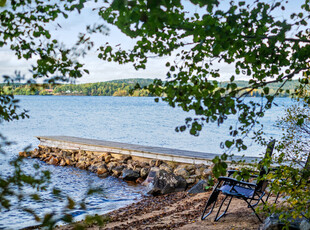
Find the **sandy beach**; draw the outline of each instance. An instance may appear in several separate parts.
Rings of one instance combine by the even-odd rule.
[[[203,221],[200,219],[202,211],[211,191],[208,192],[190,196],[185,192],[176,193],[155,197],[146,197],[136,203],[114,211],[105,215],[109,220],[107,224],[102,227],[82,222],[77,223],[82,225],[87,229],[95,230],[104,229],[115,229],[113,230],[126,229],[180,229],[184,230],[195,229],[205,229],[212,230],[218,229],[222,230],[227,229],[258,229],[261,224],[249,207],[248,209],[244,200],[234,199],[233,200],[226,216],[221,219],[217,222],[213,222],[217,211],[216,207],[212,214]],[[73,225],[69,226],[63,226],[56,229],[65,230],[74,229]],[[218,207],[220,202],[215,206]]]

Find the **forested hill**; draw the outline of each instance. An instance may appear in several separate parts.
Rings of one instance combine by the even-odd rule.
[[[123,79],[117,80],[107,81],[107,83],[116,83],[123,84],[121,83],[130,84],[134,84],[134,85],[138,84],[142,87],[150,85],[154,80],[154,79],[137,78],[132,78],[130,79]]]
[[[74,95],[97,96],[151,96],[147,90],[136,90],[131,93],[137,83],[142,87],[151,84],[153,81],[153,79],[136,78],[131,79],[113,80],[111,81],[94,83],[78,84],[71,84],[51,85],[47,86],[39,85],[35,85],[15,84],[7,86],[6,84],[0,84],[0,89],[2,89],[5,94],[24,95]],[[292,91],[299,84],[297,80],[292,81],[287,83],[283,89]],[[272,95],[280,87],[280,83],[269,84],[269,91]],[[237,87],[242,88],[248,86],[248,83],[245,81],[235,81]],[[250,94],[250,96],[260,96],[262,92],[261,88],[260,90],[253,90]],[[226,87],[227,82],[220,82],[219,85],[221,87]],[[285,96],[289,95],[285,92],[282,92],[279,96]]]
[[[286,97],[290,95],[285,91],[288,90],[292,92],[299,84],[300,84],[298,80],[293,80],[288,82],[287,82],[282,89],[283,89],[283,92],[279,93],[278,97],[279,96],[282,97]],[[269,85],[268,83],[269,93],[271,95],[272,95],[281,87],[282,83],[270,83]],[[255,97],[260,96],[263,91],[262,89],[254,89],[250,94],[249,96],[253,96]],[[243,88],[248,86],[248,82],[246,81],[235,81],[236,84],[238,88]],[[221,87],[226,87],[228,83],[229,82],[222,82],[218,85]]]
[[[134,78],[132,79],[115,80],[111,81],[94,83],[76,84],[71,84],[49,85],[45,86],[41,85],[25,85],[15,84],[7,86],[6,84],[1,84],[0,86],[6,94],[23,95],[73,95],[96,96],[150,96],[148,91],[143,89],[141,90],[135,90],[131,93],[137,83],[142,87],[151,84],[153,81],[153,79]]]

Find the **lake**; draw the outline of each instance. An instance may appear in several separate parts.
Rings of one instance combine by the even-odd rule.
[[[1,124],[1,133],[16,144],[5,148],[7,154],[0,157],[1,175],[9,175],[11,171],[8,161],[15,158],[30,143],[34,149],[39,143],[35,136],[64,135],[120,142],[150,146],[164,147],[221,154],[220,142],[225,140],[228,136],[228,127],[232,124],[236,124],[236,117],[229,118],[219,129],[216,124],[206,125],[199,137],[190,136],[187,132],[179,133],[175,132],[175,127],[184,124],[184,119],[192,114],[184,112],[180,109],[170,107],[163,102],[155,103],[154,98],[136,97],[112,97],[78,96],[16,96],[22,108],[29,110],[30,118]],[[90,185],[93,184],[102,189],[105,193],[96,195],[86,200],[88,214],[103,213],[113,210],[139,200],[146,191],[143,186],[131,186],[121,180],[111,177],[101,179],[92,173],[70,167],[60,167],[49,165],[34,159],[25,159],[24,171],[31,171],[33,163],[39,163],[42,169],[52,171],[52,186],[59,187],[70,196],[78,200],[82,198]],[[274,124],[278,117],[283,115],[284,108],[293,103],[290,98],[277,98],[276,102],[279,106],[273,107],[261,120],[265,127],[266,136],[277,138],[281,137],[281,131]],[[36,224],[30,215],[18,211],[14,205],[11,210],[2,212],[0,216],[0,229],[16,229]],[[23,205],[34,208],[40,216],[47,211],[58,210],[62,203],[55,201],[49,191],[42,193],[43,202],[35,203],[30,200],[25,200]],[[245,152],[234,154],[245,154],[249,156],[259,156],[265,148],[248,141],[249,149]],[[83,217],[87,213],[83,210],[77,210],[74,214],[78,219]],[[249,98],[246,100],[262,100],[258,98]]]

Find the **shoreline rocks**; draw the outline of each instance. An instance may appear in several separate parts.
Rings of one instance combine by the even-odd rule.
[[[95,152],[80,150],[69,150],[52,147],[48,147],[39,145],[37,148],[29,152],[20,152],[19,155],[25,157],[37,158],[49,164],[65,167],[66,166],[72,166],[95,173],[100,177],[113,176],[124,180],[142,184],[150,187],[150,194],[157,195],[161,195],[173,192],[183,191],[189,186],[193,185],[202,179],[206,179],[212,175],[212,170],[210,165],[200,165],[186,164],[155,159],[151,159],[139,157],[133,157],[129,155],[125,155],[106,152]]]

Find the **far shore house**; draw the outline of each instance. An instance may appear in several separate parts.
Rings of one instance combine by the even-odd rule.
[[[53,94],[53,89],[45,89],[46,92],[51,94],[52,92]]]

